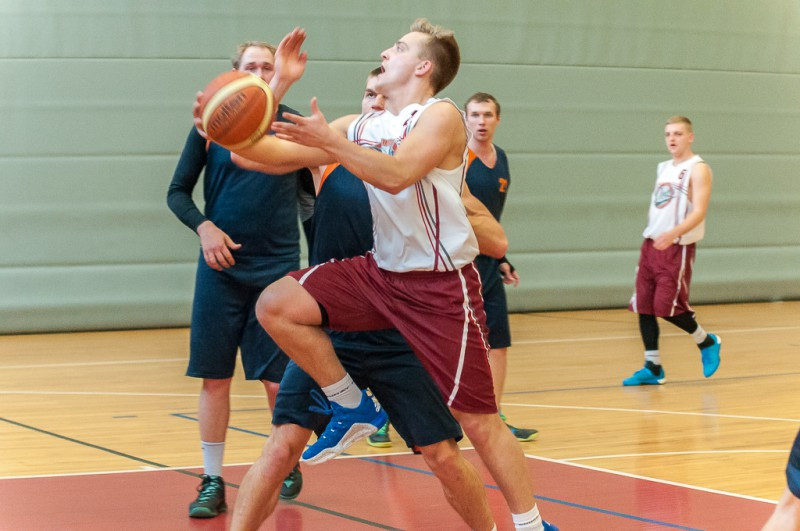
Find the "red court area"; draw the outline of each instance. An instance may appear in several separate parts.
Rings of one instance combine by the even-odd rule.
[[[528,458],[536,483],[538,504],[543,515],[562,530],[626,530],[665,529],[734,531],[759,529],[774,508],[772,503],[621,475],[550,461]],[[187,508],[198,482],[196,470],[166,470],[10,479],[0,480],[0,530],[224,530],[230,524],[230,514],[207,520],[188,519]],[[293,502],[282,502],[262,529],[279,531],[390,529],[425,530],[445,530],[466,529],[444,499],[437,480],[429,473],[421,456],[399,455],[339,459],[317,466],[303,466],[304,486],[301,495]],[[464,452],[483,474],[499,530],[514,530],[503,497],[473,451]],[[225,467],[228,503],[232,507],[247,465]]]

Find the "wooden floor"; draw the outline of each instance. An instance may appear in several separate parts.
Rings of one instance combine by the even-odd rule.
[[[512,424],[540,429],[540,439],[523,445],[528,456],[768,500],[777,500],[785,485],[783,472],[791,443],[800,425],[800,401],[796,392],[800,381],[800,301],[696,307],[699,323],[723,338],[721,369],[710,379],[703,379],[698,351],[689,337],[667,323],[662,324],[661,353],[668,384],[654,387],[624,388],[620,381],[642,365],[642,351],[635,316],[623,310],[512,314],[513,347],[509,352],[509,368],[503,410]],[[113,472],[172,467],[189,468],[201,465],[196,417],[198,381],[183,376],[188,352],[187,329],[154,330],[11,336],[0,336],[0,480],[29,476]],[[226,465],[253,462],[270,430],[270,417],[260,384],[242,381],[240,369],[233,388],[231,424],[225,458]],[[358,443],[348,453],[355,455],[378,455],[386,452]],[[390,452],[405,451],[397,442]]]

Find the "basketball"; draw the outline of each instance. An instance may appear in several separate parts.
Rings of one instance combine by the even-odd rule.
[[[200,115],[203,127],[209,139],[229,149],[234,149],[246,147],[254,143],[264,135],[272,121],[275,110],[273,94],[268,84],[258,76],[240,71],[228,71],[214,78],[205,88],[200,103]]]

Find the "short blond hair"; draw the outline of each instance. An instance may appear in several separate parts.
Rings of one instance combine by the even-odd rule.
[[[413,22],[410,28],[412,32],[426,33],[430,37],[425,44],[424,56],[420,58],[430,60],[433,64],[433,70],[431,76],[431,82],[435,95],[449,85],[455,77],[460,66],[460,53],[459,46],[452,31],[433,24],[424,18],[419,18]]]
[[[665,125],[675,124],[682,123],[686,125],[689,132],[693,132],[693,128],[691,120],[688,117],[680,115],[671,116],[667,121]]]
[[[242,43],[237,46],[236,53],[230,58],[234,69],[238,70],[240,65],[242,56],[247,49],[251,47],[255,47],[267,49],[271,53],[274,59],[277,49],[274,45],[261,41],[251,40],[253,41],[247,41]]]

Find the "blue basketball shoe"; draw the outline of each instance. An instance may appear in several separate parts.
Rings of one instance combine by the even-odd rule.
[[[544,531],[559,531],[557,527],[554,525],[543,520],[542,522]]]
[[[714,374],[720,365],[720,358],[721,338],[708,332],[708,337],[714,341],[714,344],[701,349],[701,357],[704,377],[708,378]]]
[[[378,403],[362,390],[361,403],[355,408],[345,408],[333,402],[330,403],[330,409],[311,406],[311,410],[319,413],[331,415],[331,419],[324,431],[317,441],[303,452],[301,461],[311,464],[318,464],[333,458],[340,454],[356,441],[375,432],[388,421],[388,416]],[[318,402],[321,397],[317,396]]]
[[[637,371],[631,376],[623,380],[623,385],[626,386],[649,385],[659,385],[665,383],[665,373],[662,367],[656,365],[650,361],[647,360],[643,368]],[[657,366],[659,369],[655,370]]]

